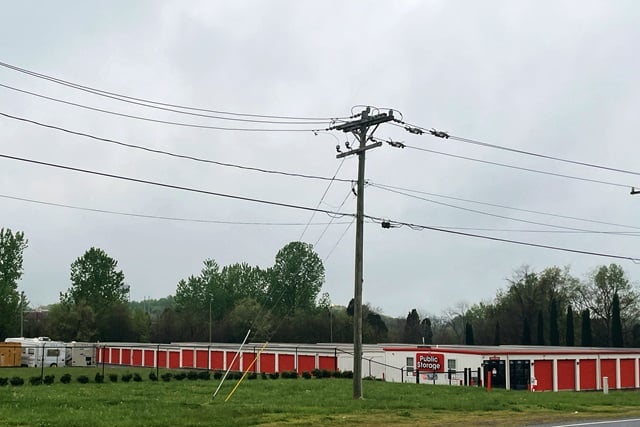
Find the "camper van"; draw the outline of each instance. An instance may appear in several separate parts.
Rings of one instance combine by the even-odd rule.
[[[96,347],[94,343],[78,342],[74,341],[70,343],[67,343],[66,354],[66,366],[81,366],[83,367],[95,365]]]
[[[21,361],[21,366],[34,367],[38,367],[43,366],[50,367],[65,366],[65,355],[66,349],[64,343],[59,341],[52,341],[47,337],[39,337],[37,338],[6,338],[4,342],[20,343],[22,348]]]

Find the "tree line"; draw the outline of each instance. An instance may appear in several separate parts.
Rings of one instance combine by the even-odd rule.
[[[23,253],[29,244],[23,233],[2,228],[0,232],[0,340],[19,334],[22,311],[25,336],[48,336],[63,341],[208,342],[239,342],[251,328],[253,340],[308,343],[323,342],[353,342],[353,300],[334,305],[329,295],[321,292],[325,276],[324,265],[309,243],[291,242],[277,252],[272,266],[264,268],[243,263],[220,266],[213,258],[205,259],[201,271],[177,282],[175,294],[159,299],[129,301],[130,289],[116,261],[100,248],[90,248],[72,263],[70,269],[70,286],[46,312],[30,312],[28,298],[18,291],[18,283],[23,273]],[[584,281],[572,276],[568,268],[550,267],[538,272],[526,267],[519,268],[492,300],[473,304],[459,303],[438,315],[426,315],[413,308],[404,319],[384,316],[381,310],[368,304],[363,305],[363,342],[368,343],[395,342],[399,343],[492,345],[509,344],[538,345],[627,346],[640,347],[640,296],[619,264],[598,266]]]

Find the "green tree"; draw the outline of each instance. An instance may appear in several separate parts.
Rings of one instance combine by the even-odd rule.
[[[416,344],[421,344],[423,338],[422,333],[422,329],[420,326],[420,318],[418,314],[416,309],[412,309],[407,316],[404,330],[403,339],[403,343]]]
[[[83,300],[97,315],[106,312],[114,305],[127,303],[129,288],[125,285],[123,272],[117,269],[117,261],[109,256],[106,252],[101,249],[92,247],[82,256],[76,259],[71,265],[71,287],[64,293],[60,295],[62,301],[78,305]]]
[[[465,326],[465,345],[475,345],[475,342],[472,324],[467,322]]]
[[[17,290],[18,282],[21,278],[23,273],[23,253],[28,245],[28,241],[24,238],[24,234],[20,232],[13,233],[10,229],[0,228],[0,341],[2,341],[10,335],[17,335],[19,332],[19,319],[21,299]]]
[[[589,308],[582,311],[581,320],[581,346],[586,347],[592,347],[592,335],[590,313]]]
[[[537,332],[537,340],[536,344],[541,346],[545,345],[544,334],[544,319],[542,310],[538,311]]]
[[[635,323],[632,329],[632,347],[635,348],[640,348],[640,325],[639,323]]]
[[[383,342],[387,341],[388,333],[388,329],[385,322],[379,314],[369,310],[365,318],[366,320],[366,324],[371,330],[369,342],[376,343]]]
[[[495,323],[494,334],[493,345],[496,346],[502,345],[501,344],[501,338],[500,323],[498,322]]]
[[[522,337],[521,342],[524,345],[531,345],[531,332],[529,322],[527,317],[525,317],[523,321]]]
[[[65,341],[94,341],[98,335],[96,325],[96,317],[94,311],[83,299],[76,304],[66,301],[54,304],[49,308],[48,318],[49,328],[48,335],[53,339]]]
[[[119,306],[123,306],[127,312],[127,316],[130,316],[127,301],[129,293],[129,287],[125,285],[123,272],[117,269],[117,261],[109,256],[106,252],[101,249],[92,247],[82,256],[76,259],[71,265],[71,287],[64,293],[59,294],[61,303],[68,304],[69,310],[78,310],[85,305],[91,309],[95,316],[96,339],[105,340],[113,335],[110,331],[113,330],[113,310],[121,313]],[[77,313],[81,318],[83,313]]]
[[[311,244],[296,241],[286,245],[277,253],[274,266],[269,271],[269,285],[267,303],[274,311],[282,315],[289,313],[294,313],[299,310],[305,311],[315,309],[316,301],[325,279],[325,272],[323,264],[318,254],[314,252]]]
[[[623,342],[622,325],[620,315],[620,303],[619,298],[617,293],[615,293],[613,298],[612,305],[612,323],[611,327],[612,347],[623,347]]]
[[[575,346],[574,327],[574,318],[572,307],[570,304],[567,308],[566,319],[566,337],[565,342],[567,346]]]
[[[551,301],[550,314],[550,345],[558,347],[559,343],[558,316],[557,303],[555,299]]]
[[[612,340],[613,303],[614,295],[618,295],[620,310],[620,317],[623,333],[626,326],[631,325],[633,321],[639,317],[640,309],[640,297],[631,284],[624,270],[618,264],[611,264],[607,266],[600,266],[592,273],[587,283],[583,285],[582,293],[583,297],[583,306],[590,309],[594,322],[594,330],[597,334],[597,342],[602,345],[612,345]]]
[[[176,288],[175,300],[177,311],[190,318],[187,322],[200,324],[206,320],[208,322],[209,314],[210,310],[213,319],[217,321],[222,319],[224,315],[233,309],[233,304],[235,296],[230,293],[228,288],[224,286],[223,280],[218,263],[212,259],[206,259],[199,276],[190,276],[187,280],[181,279]],[[193,335],[193,339],[198,338]]]
[[[423,330],[424,344],[432,344],[433,340],[433,334],[431,318],[426,317],[422,320],[421,325]]]

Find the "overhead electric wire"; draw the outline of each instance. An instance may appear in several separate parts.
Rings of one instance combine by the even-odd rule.
[[[315,117],[271,115],[244,113],[193,107],[157,101],[129,96],[92,87],[83,85],[47,75],[13,65],[4,62],[0,62],[0,66],[25,74],[52,82],[58,84],[97,95],[104,96],[126,102],[130,100],[144,103],[167,107],[178,108],[185,110],[207,112],[232,116],[290,120],[309,120],[321,122],[325,122],[335,120],[342,120],[354,118],[356,116],[346,117]]]
[[[349,213],[344,213],[298,205],[287,203],[254,198],[225,193],[211,191],[189,187],[130,177],[69,166],[52,163],[3,154],[0,154],[0,158],[4,158],[17,161],[51,167],[66,170],[132,182],[190,192],[244,201],[308,211],[314,211],[330,215],[355,217],[355,214]]]
[[[541,211],[513,207],[504,205],[485,202],[463,198],[439,194],[401,187],[377,183],[369,181],[368,185],[376,187],[398,190],[404,191],[447,199],[460,201],[470,203],[522,212],[573,220],[604,225],[640,230],[640,226],[636,226],[597,220],[590,219],[566,215],[552,213]]]
[[[605,234],[626,235],[638,237],[638,235],[625,232],[615,232],[611,233],[573,227],[564,226],[553,224],[527,220],[507,216],[469,208],[442,202],[418,196],[400,191],[373,185],[370,186],[386,191],[402,195],[408,197],[447,207],[492,217],[530,224],[560,229],[601,234]]]
[[[324,228],[315,242],[313,246],[316,247],[325,234],[332,222],[335,218],[332,217],[329,223]],[[334,209],[338,210],[342,209],[342,208],[348,199],[352,192],[353,191],[349,190],[346,195],[345,197],[338,207]]]
[[[185,127],[205,129],[228,131],[266,132],[316,132],[319,130],[328,130],[326,129],[309,129],[287,128],[247,128],[214,126],[157,119],[113,111],[86,105],[48,96],[18,88],[8,85],[0,83],[0,87],[21,93],[30,95],[55,102],[73,106],[89,110],[122,117],[149,122]]]
[[[444,133],[446,139],[451,139],[457,141],[495,149],[546,159],[572,164],[587,167],[610,171],[640,176],[640,172],[586,162],[578,161],[539,153],[488,143],[473,139],[465,138],[449,134],[450,133]],[[406,123],[398,119],[397,123],[401,123],[414,129],[418,129],[422,131],[422,133],[428,133],[437,137],[443,137],[435,134],[436,130]]]
[[[572,253],[602,257],[628,260],[636,263],[640,262],[640,258],[590,251],[581,250],[536,243],[522,241],[502,238],[458,231],[435,227],[412,223],[394,221],[382,220],[379,218],[375,218],[376,220],[390,222],[392,227],[406,226],[414,230],[428,230],[441,232],[456,235],[506,243],[547,249]]]
[[[98,141],[153,153],[205,163],[213,164],[221,166],[253,171],[264,173],[319,180],[345,182],[352,183],[353,180],[332,177],[328,177],[306,174],[288,172],[242,165],[218,161],[161,150],[139,145],[132,144],[113,139],[101,137],[87,133],[75,131],[65,128],[53,125],[47,124],[37,121],[0,112],[0,116],[67,133],[78,136],[89,138]]]
[[[187,187],[107,173],[78,168],[14,156],[0,154],[0,158],[4,158],[12,160],[94,175],[166,188],[225,198],[300,210],[321,212],[330,215],[355,218],[355,214],[332,211],[287,203],[254,198]],[[633,262],[640,261],[639,258],[573,249],[513,240],[462,232],[400,221],[393,221],[393,226],[406,226],[416,230],[432,230],[446,233],[489,240],[568,252],[604,257],[629,260]],[[388,219],[364,214],[364,218],[380,223],[390,223]]]
[[[299,222],[268,222],[246,221],[237,221],[215,220],[194,218],[176,217],[135,213],[129,212],[92,208],[40,200],[0,194],[0,198],[13,200],[43,205],[70,209],[90,212],[131,217],[182,222],[233,225],[277,226],[301,226],[309,223]],[[352,221],[346,221],[334,222],[333,216],[329,222],[319,222],[308,224],[314,226],[329,226],[332,224],[350,224]]]
[[[326,262],[330,257],[349,230],[355,221],[354,217],[349,224],[347,226],[336,242],[332,247],[325,257],[323,262]]]
[[[523,167],[497,162],[490,161],[443,152],[405,144],[404,146],[407,148],[430,153],[455,158],[478,162],[498,166],[519,170],[541,174],[576,180],[613,186],[625,188],[630,188],[634,186],[629,184],[624,184],[601,180],[593,179],[558,173]]]
[[[341,169],[346,159],[347,158],[343,158],[339,164],[332,178],[327,185],[317,205],[316,204],[316,209],[320,207],[333,183],[337,175]],[[298,241],[302,241],[303,237],[312,221],[315,216],[316,211],[313,211],[309,219],[307,226],[303,230],[298,240]]]

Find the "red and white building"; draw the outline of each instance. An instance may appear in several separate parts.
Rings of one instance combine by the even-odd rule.
[[[386,366],[405,366],[399,375],[397,370],[387,368],[385,375],[386,381],[416,381],[416,375],[420,382],[443,384],[460,384],[464,379],[466,368],[476,379],[479,371],[483,386],[487,384],[487,376],[491,374],[492,387],[511,389],[532,389],[536,391],[591,390],[599,390],[603,388],[606,380],[610,389],[640,388],[640,349],[514,346],[496,346],[492,347],[472,346],[383,346]]]
[[[554,391],[573,390],[599,390],[605,388],[605,380],[609,389],[623,389],[640,388],[640,349],[516,346],[462,346],[446,345],[416,346],[392,344],[363,345],[363,377],[371,377],[393,382],[414,382],[438,384],[486,386],[490,375],[492,387],[516,390]],[[270,343],[258,357],[262,343],[248,343],[241,350],[239,344],[211,343],[136,344],[132,343],[98,343],[96,347],[96,362],[105,364],[155,368],[250,371],[258,373],[296,371],[300,374],[318,369],[332,371],[353,371],[353,346],[349,344],[286,344]]]

